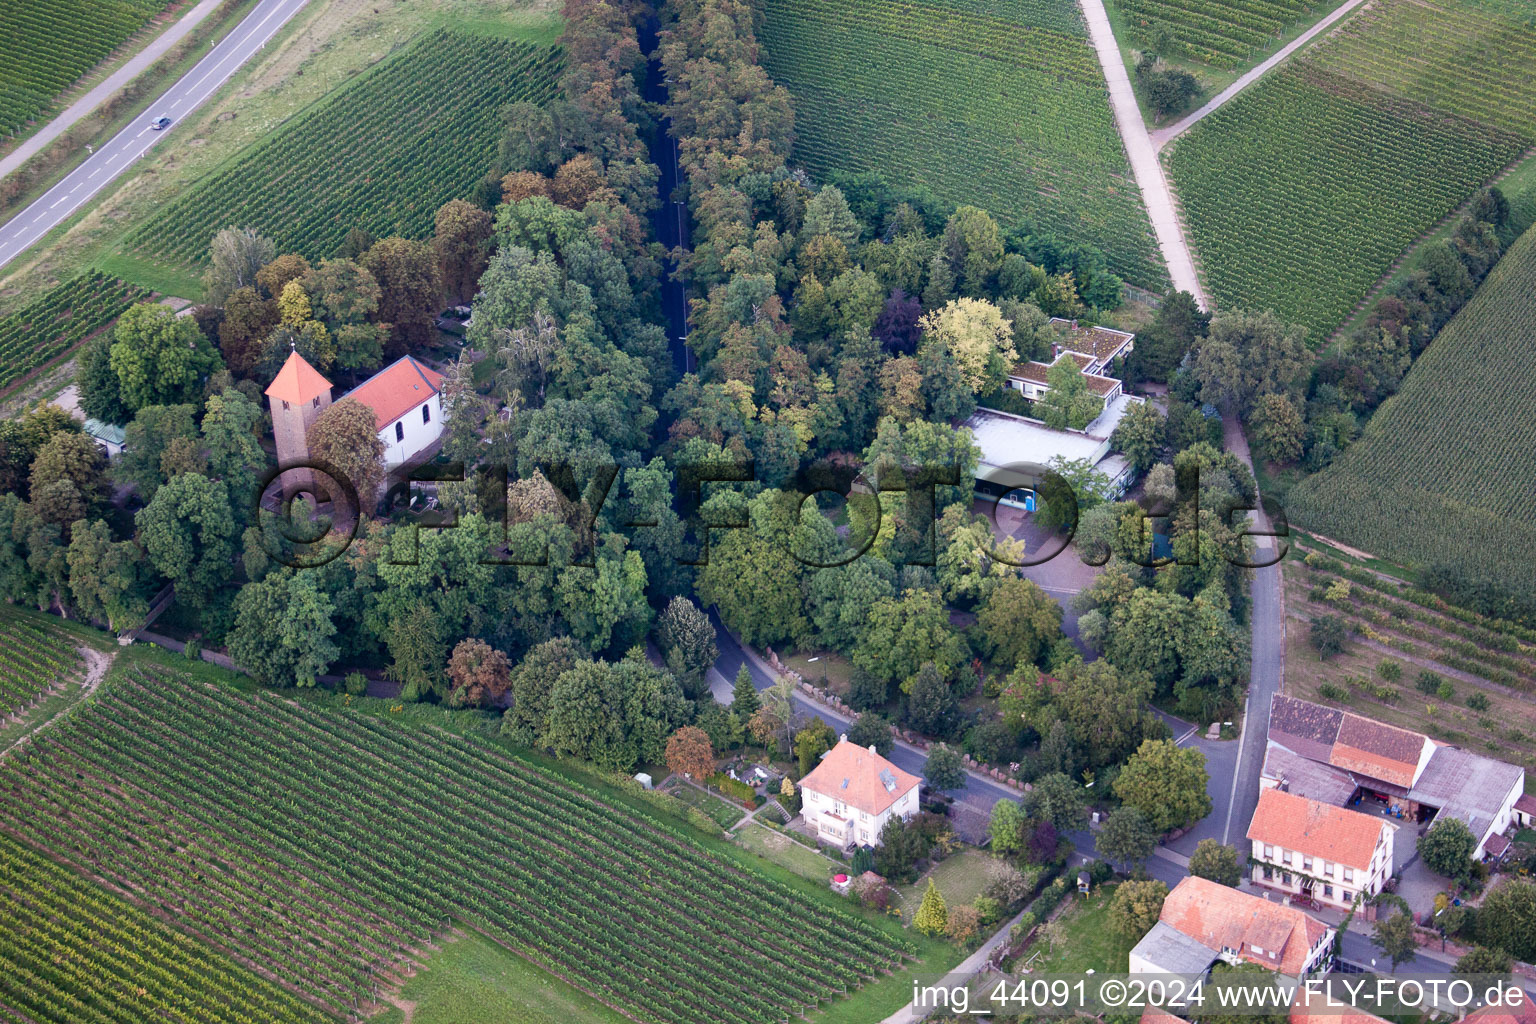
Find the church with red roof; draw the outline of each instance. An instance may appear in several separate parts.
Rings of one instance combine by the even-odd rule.
[[[378,436],[384,448],[383,463],[386,472],[401,467],[432,447],[441,437],[443,421],[441,390],[443,376],[407,354],[342,396],[368,406],[373,411]],[[314,422],[332,403],[332,383],[295,351],[291,353],[265,392],[271,410],[279,465],[295,465],[309,461],[307,434]],[[312,485],[312,475],[303,469],[283,472],[283,488],[288,495]]]

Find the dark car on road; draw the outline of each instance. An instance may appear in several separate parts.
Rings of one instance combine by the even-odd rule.
[[[157,131],[162,130],[170,126],[172,122],[172,118],[166,115],[161,115],[151,122],[150,128]]]

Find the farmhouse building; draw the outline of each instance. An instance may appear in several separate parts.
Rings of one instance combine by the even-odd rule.
[[[1477,842],[1474,857],[1498,859],[1510,846],[1503,833],[1517,822],[1516,804],[1524,792],[1524,769],[1435,741],[1429,737],[1334,708],[1278,694],[1272,698],[1266,760],[1261,776],[1261,788],[1277,788],[1324,803],[1382,815],[1422,832],[1441,818],[1455,818],[1467,825]],[[1399,870],[1415,848],[1415,842],[1397,842],[1394,853]]]
[[[1358,893],[1367,899],[1379,892],[1393,871],[1393,843],[1396,826],[1376,815],[1362,813],[1273,788],[1263,789],[1247,835],[1251,843],[1252,880],[1257,884],[1288,894],[1311,898],[1337,908],[1349,908]]]
[[[1219,959],[1234,965],[1247,962],[1296,978],[1325,968],[1330,960],[1334,930],[1295,907],[1283,905],[1194,875],[1182,879],[1166,898],[1157,923],[1129,954],[1130,973],[1202,974]]]
[[[873,846],[878,844],[880,830],[893,816],[905,819],[917,813],[920,779],[904,771],[877,753],[873,745],[868,748],[849,742],[845,735],[801,781],[802,813],[821,839],[845,848],[851,845]]]
[[[341,397],[354,399],[373,410],[379,438],[384,447],[383,464],[386,471],[395,470],[428,449],[439,440],[442,431],[441,376],[407,354]],[[332,384],[294,350],[266,390],[272,417],[279,466],[300,464],[309,460],[307,431],[332,403]],[[299,469],[282,472],[284,493],[291,495],[314,485],[312,472]]]

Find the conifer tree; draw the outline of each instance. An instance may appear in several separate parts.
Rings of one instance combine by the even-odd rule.
[[[733,686],[733,697],[730,709],[739,721],[745,724],[759,708],[761,703],[747,665],[743,663],[736,676]]]
[[[947,927],[948,919],[947,908],[943,897],[930,878],[921,902],[913,920],[913,926],[924,935],[935,936],[943,933]]]

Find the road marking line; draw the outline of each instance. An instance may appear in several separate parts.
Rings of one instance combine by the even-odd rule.
[[[103,167],[99,166],[92,170],[88,177],[95,177]]]
[[[66,197],[61,197],[49,206],[50,210],[56,207],[63,202]]]

